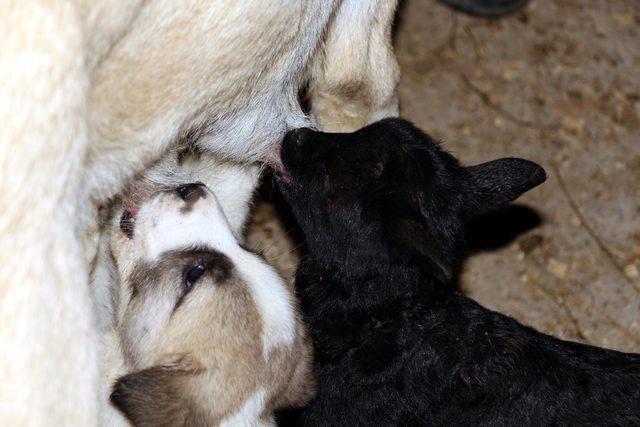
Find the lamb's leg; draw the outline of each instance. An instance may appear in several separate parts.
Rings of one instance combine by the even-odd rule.
[[[87,145],[86,112],[87,77],[81,27],[71,2],[9,0],[0,4],[0,172],[0,397],[0,426],[31,425],[95,425],[97,421],[97,381],[96,342],[87,283],[87,274],[82,245],[87,212],[83,212],[82,165]]]
[[[319,51],[312,67],[309,91],[312,113],[320,130],[336,132],[350,132],[381,118],[398,115],[397,85],[399,77],[398,67],[391,43],[391,30],[397,1],[391,0],[363,1],[359,0],[345,0],[336,13],[325,37],[324,44]]]

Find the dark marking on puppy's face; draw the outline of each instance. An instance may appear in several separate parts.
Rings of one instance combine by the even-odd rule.
[[[319,132],[309,129],[298,129],[288,133],[283,142],[281,152],[285,175],[278,179],[278,184],[303,230],[311,252],[317,254],[317,258],[339,258],[356,253],[372,257],[388,256],[416,258],[430,266],[442,280],[449,279],[462,249],[465,223],[477,212],[503,206],[546,179],[545,171],[534,163],[523,159],[507,158],[465,168],[432,139],[410,123],[400,119],[384,119],[352,133],[334,134]]]
[[[158,286],[167,286],[173,289],[176,299],[173,310],[176,311],[186,296],[199,284],[220,286],[228,282],[233,274],[233,264],[226,255],[212,249],[195,247],[187,249],[168,251],[161,255],[158,260],[152,263],[141,263],[135,266],[131,275],[128,280],[133,300],[143,291],[155,292]]]
[[[185,214],[190,213],[196,203],[201,199],[207,199],[207,190],[205,184],[199,182],[181,185],[175,190],[186,204],[180,209],[181,214]]]

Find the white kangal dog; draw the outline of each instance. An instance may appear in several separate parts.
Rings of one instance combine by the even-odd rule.
[[[7,0],[0,2],[0,425],[95,425],[98,418],[98,340],[87,278],[96,252],[97,206],[121,191],[138,174],[160,159],[167,150],[188,146],[232,163],[240,175],[250,176],[257,167],[256,162],[274,162],[281,137],[290,128],[311,124],[328,131],[352,130],[380,118],[398,114],[396,87],[399,73],[389,41],[396,0]],[[234,180],[226,180],[224,190],[241,201],[230,222],[242,222],[251,190],[244,180],[236,190]],[[311,121],[303,115],[296,95],[306,83],[311,103]]]

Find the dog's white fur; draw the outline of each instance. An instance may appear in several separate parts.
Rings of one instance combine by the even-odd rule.
[[[281,137],[288,128],[308,124],[296,101],[300,85],[309,80],[313,120],[324,130],[351,130],[380,117],[397,114],[397,66],[390,49],[389,35],[395,0],[246,0],[167,0],[72,0],[64,2],[49,0],[8,0],[0,3],[0,167],[2,174],[0,188],[0,325],[0,422],[7,425],[93,425],[97,418],[97,340],[89,302],[87,262],[96,256],[96,205],[122,190],[135,175],[161,157],[166,150],[179,144],[189,144],[241,163],[271,159]]]

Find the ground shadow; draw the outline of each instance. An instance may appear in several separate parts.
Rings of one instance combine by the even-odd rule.
[[[518,236],[532,229],[537,227],[542,223],[543,219],[537,211],[525,205],[519,204],[513,204],[500,209],[489,212],[476,216],[469,224],[466,238],[469,248],[471,254],[475,253],[495,250],[511,244]]]

